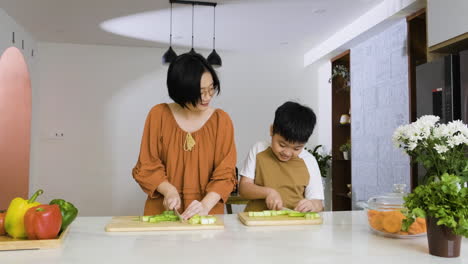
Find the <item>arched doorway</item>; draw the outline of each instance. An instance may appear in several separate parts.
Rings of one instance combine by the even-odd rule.
[[[13,198],[21,196],[25,198],[28,196],[29,184],[30,137],[31,133],[31,100],[32,102],[30,77],[26,62],[20,50],[14,47],[10,47],[0,56],[0,209],[6,209]]]

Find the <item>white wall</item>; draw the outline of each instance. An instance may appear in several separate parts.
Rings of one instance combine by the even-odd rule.
[[[166,90],[165,82],[167,67],[160,65],[161,57],[165,50],[157,49],[46,43],[39,43],[39,84],[41,93],[37,99],[41,102],[37,117],[39,126],[33,133],[37,135],[32,160],[35,188],[42,188],[47,191],[44,198],[63,197],[75,203],[81,209],[81,215],[120,215],[141,214],[145,196],[131,176],[131,170],[137,159],[144,121],[150,108],[157,103],[169,101]],[[234,121],[239,165],[242,161],[249,148],[255,141],[268,138],[268,129],[274,117],[274,110],[286,100],[293,99],[312,106],[319,116],[319,124],[311,142],[315,143],[325,141],[330,144],[328,124],[329,111],[317,108],[328,103],[319,99],[322,93],[328,94],[328,90],[319,91],[316,69],[329,71],[329,67],[311,66],[306,69],[302,68],[302,54],[279,52],[264,54],[231,53],[221,52],[224,66],[218,69],[221,80],[221,95],[215,99],[215,105],[222,108],[230,114]],[[64,139],[58,140],[49,138],[49,134],[57,130],[64,132]],[[321,82],[328,85],[324,78]],[[320,135],[322,130],[327,135]]]
[[[468,0],[452,0],[448,1],[444,0],[427,0],[428,10],[427,8],[428,40],[428,46],[430,47],[452,38],[468,32],[468,21],[467,17],[468,9]]]

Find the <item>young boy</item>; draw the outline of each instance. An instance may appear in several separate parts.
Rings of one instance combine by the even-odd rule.
[[[322,211],[324,195],[319,167],[314,157],[304,147],[313,131],[316,123],[316,117],[312,109],[294,102],[286,102],[276,110],[274,122],[270,128],[271,142],[258,142],[251,149],[240,171],[241,176],[239,191],[241,196],[251,200],[244,211],[280,210],[286,208],[302,212],[315,211]]]

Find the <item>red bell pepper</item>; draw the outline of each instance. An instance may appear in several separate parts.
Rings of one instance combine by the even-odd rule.
[[[24,218],[25,229],[28,239],[51,239],[56,238],[60,230],[62,222],[62,217],[59,205],[40,205],[31,208],[26,211]]]
[[[4,211],[0,211],[0,236],[2,236],[6,234],[4,226],[5,218],[5,213]]]

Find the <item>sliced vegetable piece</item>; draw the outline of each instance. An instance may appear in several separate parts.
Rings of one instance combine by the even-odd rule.
[[[197,214],[193,216],[188,220],[190,224],[200,224],[201,220],[201,217]]]
[[[215,224],[216,220],[217,220],[215,216],[209,215],[207,216],[201,216],[201,221],[199,222],[203,225]]]
[[[278,210],[277,213],[277,215],[288,215],[288,212],[290,211],[284,210]]]
[[[299,212],[295,211],[291,211],[288,215],[290,216],[288,217],[303,217],[307,214]]]

